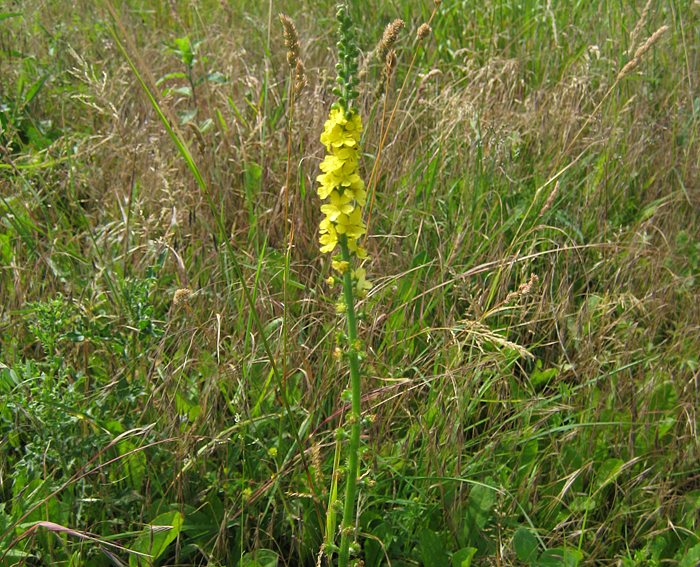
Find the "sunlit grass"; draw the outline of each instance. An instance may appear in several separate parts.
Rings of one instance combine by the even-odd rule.
[[[700,342],[698,204],[698,11],[696,3],[442,2],[432,20],[433,1],[351,2],[361,53],[362,174],[367,184],[369,276],[374,285],[358,306],[364,350],[357,528],[359,553],[366,565],[694,565],[700,560],[697,415]],[[347,366],[336,359],[341,340],[335,292],[325,282],[332,267],[319,253],[317,177],[324,150],[319,138],[331,104],[335,62],[334,2],[285,2],[297,29],[308,84],[295,96],[276,2],[130,2],[100,4],[26,1],[0,9],[0,387],[0,565],[83,565],[148,564],[130,551],[158,555],[157,565],[316,565],[334,491],[342,497],[343,427],[349,407]],[[389,81],[374,48],[387,25],[399,17],[406,22],[393,46],[398,62]],[[415,32],[428,19],[433,32],[420,43]],[[642,54],[638,50],[664,26],[668,26]]]

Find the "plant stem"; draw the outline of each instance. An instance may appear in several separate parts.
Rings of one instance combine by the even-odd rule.
[[[354,305],[352,270],[348,267],[343,275],[343,294],[346,307],[346,313],[348,329],[348,355],[350,366],[351,388],[351,413],[348,421],[351,425],[351,432],[347,463],[347,470],[345,496],[341,529],[341,539],[339,557],[339,567],[347,567],[349,555],[350,537],[355,514],[356,485],[357,485],[361,411],[360,402],[361,396],[359,359],[357,349],[357,326]],[[343,260],[350,263],[351,259],[346,236],[342,235],[339,241]]]

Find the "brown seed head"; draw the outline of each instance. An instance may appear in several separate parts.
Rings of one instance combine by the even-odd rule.
[[[517,290],[509,293],[505,299],[505,303],[509,303],[515,300],[518,300],[523,297],[530,294],[533,290],[533,288],[539,283],[539,278],[536,274],[532,273],[530,276],[528,281],[520,284]]]
[[[553,204],[558,194],[560,183],[558,179],[554,187],[554,188],[549,195],[539,214],[540,217],[549,210]]]
[[[636,45],[637,40],[641,31],[644,27],[646,25],[651,6],[652,0],[647,0],[647,1],[642,11],[641,15],[630,36],[630,40],[629,44],[628,55],[631,54]]]
[[[632,59],[626,64],[618,74],[616,80],[620,80],[626,75],[638,66],[642,58],[670,27],[668,25],[664,25],[653,33],[635,52]]]
[[[399,19],[396,19],[389,24],[388,24],[377,47],[377,53],[380,60],[385,61],[388,53],[393,47],[398,39],[399,32],[405,25],[403,20]]]
[[[300,47],[298,35],[296,28],[291,18],[283,14],[279,14],[279,19],[283,26],[283,32],[284,42],[287,49],[287,59],[289,66],[293,69],[295,69],[300,53]]]
[[[295,72],[295,78],[294,91],[295,95],[299,95],[304,88],[306,87],[307,83],[307,79],[304,65],[301,59],[298,59],[296,63]]]
[[[188,302],[193,293],[191,289],[187,288],[182,288],[175,291],[173,298],[173,305],[177,306],[181,304],[184,304]]]
[[[417,33],[417,39],[420,41],[426,38],[432,31],[431,27],[426,23],[424,23],[418,28]]]

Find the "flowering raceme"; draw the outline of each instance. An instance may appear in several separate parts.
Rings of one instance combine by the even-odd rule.
[[[325,216],[320,224],[320,235],[321,252],[332,253],[337,248],[339,236],[345,235],[349,251],[356,254],[359,258],[366,258],[366,251],[356,242],[366,233],[366,227],[363,223],[361,207],[366,203],[366,191],[365,186],[358,172],[358,163],[360,151],[360,137],[362,130],[361,118],[354,110],[348,111],[339,106],[333,106],[320,138],[326,149],[327,153],[320,166],[322,174],[317,177],[319,184],[318,193],[320,198],[326,202],[320,209]]]

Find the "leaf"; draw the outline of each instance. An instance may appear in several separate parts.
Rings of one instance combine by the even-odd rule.
[[[27,92],[24,97],[23,105],[25,106],[31,103],[38,94],[49,77],[48,73],[44,75],[34,82]]]
[[[513,547],[517,557],[521,561],[528,563],[530,563],[537,557],[538,543],[537,537],[533,534],[531,530],[525,527],[520,527],[515,531],[513,538]]]
[[[581,552],[575,549],[566,548],[553,548],[543,552],[537,561],[533,564],[537,567],[577,567],[583,557]]]
[[[220,72],[216,71],[215,72],[211,72],[206,75],[207,81],[217,84],[223,84],[227,83],[227,79],[225,75]]]
[[[279,557],[277,553],[268,549],[260,549],[253,552],[246,553],[241,559],[238,567],[277,567],[279,561]]]
[[[160,86],[163,82],[174,79],[188,79],[187,73],[182,72],[173,72],[165,75],[160,78],[156,81],[156,85]]]
[[[530,379],[534,388],[539,389],[545,387],[558,376],[559,372],[557,368],[542,369],[543,365],[541,360],[537,360],[535,368],[531,374]]]
[[[478,549],[474,547],[466,547],[459,550],[453,554],[452,559],[452,567],[471,567],[472,560]]]
[[[443,567],[449,563],[448,557],[445,548],[445,543],[438,533],[426,528],[421,530],[419,537],[419,551],[424,567]]]
[[[700,564],[700,542],[694,546],[695,547],[690,548],[679,562],[678,567],[697,567],[698,564]]]
[[[3,13],[0,13],[0,21],[1,21],[12,18],[21,16],[23,14],[20,12],[7,12]]]
[[[496,501],[496,492],[493,488],[479,484],[474,486],[469,494],[468,503],[468,513],[472,522],[482,530],[492,517],[492,511]]]
[[[597,476],[598,490],[599,490],[611,483],[617,478],[624,468],[624,461],[618,458],[610,458],[603,462],[600,466],[597,472]]]
[[[193,110],[183,111],[177,113],[180,120],[180,124],[183,125],[195,119],[197,113],[197,109],[191,109]]]
[[[184,518],[179,512],[174,511],[162,514],[153,519],[150,525],[147,526],[143,534],[136,539],[132,546],[133,551],[150,555],[154,561],[164,554],[169,545],[177,538],[181,530]],[[132,555],[129,563],[130,567],[138,567],[144,564],[142,559],[138,556]],[[152,564],[151,560],[148,564]]]
[[[192,97],[192,90],[190,86],[181,86],[179,87],[172,88],[170,92],[174,92],[174,93],[188,97]],[[189,111],[192,115],[192,119],[196,114],[196,110],[194,111]],[[181,116],[185,114],[186,113],[182,113]]]

